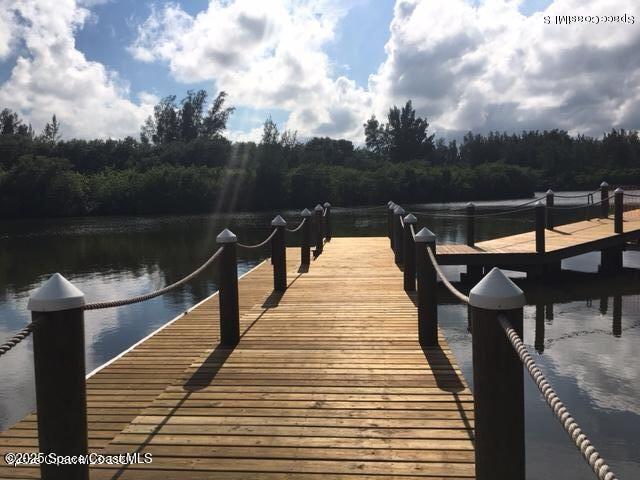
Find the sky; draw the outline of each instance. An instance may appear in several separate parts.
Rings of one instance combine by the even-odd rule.
[[[299,138],[326,136],[364,142],[363,123],[373,114],[383,120],[390,107],[411,100],[418,113],[429,120],[431,133],[457,139],[469,130],[479,133],[560,128],[575,134],[598,136],[612,128],[640,129],[640,4],[635,0],[194,0],[187,1],[139,0],[0,0],[0,108],[12,108],[39,131],[55,113],[65,138],[119,138],[138,135],[142,124],[160,98],[174,93],[180,101],[189,89],[206,89],[212,98],[223,89],[236,110],[228,125],[227,135],[234,140],[258,140],[264,120],[270,115],[281,129],[297,130]],[[558,15],[590,16],[592,23],[556,24]],[[604,22],[604,16],[620,16],[627,22]]]

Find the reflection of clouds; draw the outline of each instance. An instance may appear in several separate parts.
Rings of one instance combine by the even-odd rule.
[[[545,325],[547,347],[543,356],[546,369],[553,369],[555,375],[570,378],[595,406],[605,409],[630,412],[640,416],[640,369],[634,360],[640,357],[640,328],[625,328],[637,323],[640,316],[637,296],[623,298],[622,321],[623,335],[622,339],[615,338],[611,333],[612,327],[612,311],[610,307],[606,315],[601,316],[595,303],[590,308],[579,302],[557,305],[553,324]],[[532,308],[528,308],[525,335],[526,339],[533,339],[535,324]],[[609,306],[614,302],[609,298]],[[594,330],[594,333],[582,333]]]

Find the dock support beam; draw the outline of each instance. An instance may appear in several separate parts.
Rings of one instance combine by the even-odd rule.
[[[325,224],[324,222],[325,228],[325,236],[327,241],[331,241],[332,236],[331,219],[331,205],[329,202],[325,202],[323,206],[324,206],[325,211],[324,209],[325,218],[324,216]]]
[[[546,206],[539,201],[535,205],[535,231],[536,253],[545,253],[545,237],[546,215]]]
[[[416,235],[415,240],[415,254],[417,274],[418,328],[418,336],[420,344],[424,347],[434,347],[438,345],[438,324],[437,301],[437,275],[435,269],[428,256],[427,248],[431,248],[435,254],[436,248],[436,235],[426,228],[422,228]]]
[[[552,230],[555,226],[553,212],[552,208],[554,207],[554,194],[553,190],[549,189],[546,193],[545,199],[546,207],[546,228]]]
[[[285,232],[286,222],[279,214],[271,221],[271,226],[276,228],[276,232],[272,240],[274,288],[275,291],[284,292],[286,289],[287,283],[286,260],[286,245]]]
[[[602,218],[607,218],[609,211],[609,185],[607,182],[603,181],[600,186],[600,198],[601,202],[600,207],[601,207],[600,216]]]
[[[469,301],[472,324],[472,340],[475,428],[475,464],[477,480],[525,480],[524,400],[523,366],[498,321],[498,315],[505,315],[515,330],[522,337],[524,296],[521,290],[498,269],[494,268],[470,292]]]
[[[323,209],[322,205],[318,204],[314,209],[315,213],[315,226],[316,246],[314,256],[317,257],[322,253],[323,249],[324,238],[323,231]]]
[[[401,221],[406,212],[401,206],[396,206],[394,210],[394,215],[393,219],[394,225],[394,258],[397,265],[403,265],[403,230]]]
[[[237,236],[227,229],[225,229],[217,236],[216,241],[224,247],[220,258],[219,301],[220,331],[220,345],[228,347],[234,347],[239,341],[239,309],[238,290],[237,267]]]
[[[404,219],[404,226],[403,237],[404,247],[403,270],[404,290],[408,292],[416,290],[416,277],[415,248],[413,234],[411,230],[411,227],[416,225],[418,219],[412,214],[408,214]]]
[[[53,453],[59,456],[87,455],[88,451],[84,323],[84,294],[61,275],[56,273],[29,298],[28,308],[32,313],[34,358],[39,452],[45,455]],[[43,463],[39,466],[42,480],[87,480],[89,476],[89,466],[80,464],[56,466]]]
[[[614,192],[614,233],[621,234],[624,232],[623,220],[624,208],[624,193],[621,188],[617,188]]]
[[[599,272],[603,273],[607,273],[607,274],[620,272],[623,267],[623,246],[616,246],[601,250],[601,260]]]
[[[301,265],[306,266],[310,266],[310,255],[311,233],[311,212],[306,208],[300,213],[305,223],[303,224],[302,229],[301,256]]]

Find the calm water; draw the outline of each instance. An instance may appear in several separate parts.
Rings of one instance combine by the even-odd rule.
[[[622,276],[604,280],[588,273],[597,271],[599,254],[590,254],[563,261],[563,267],[578,272],[571,280],[549,285],[524,285],[530,305],[525,308],[525,341],[560,396],[620,478],[640,479],[640,278],[631,269],[640,267],[640,252],[625,252],[625,264],[630,270]],[[26,306],[29,293],[54,272],[60,272],[85,292],[88,302],[140,294],[177,280],[198,266],[215,248],[215,235],[228,225],[245,243],[256,242],[266,236],[273,213],[249,214],[145,217],[85,218],[0,222],[0,341],[30,322]],[[215,268],[182,289],[139,305],[86,313],[87,370],[96,368],[215,290],[217,282]],[[542,399],[533,383],[526,378],[527,467],[529,480],[555,477],[551,472],[561,472],[565,480],[591,478],[591,474]],[[34,408],[32,347],[30,338],[0,359],[0,430],[8,427]],[[441,324],[467,380],[471,382],[471,339],[467,331],[467,308],[452,303],[439,306]],[[359,236],[384,235],[386,226],[385,209],[333,209],[334,236]],[[419,222],[434,231],[441,242],[464,242],[464,219],[437,217],[438,213],[464,204],[415,205],[407,210],[418,212]],[[531,211],[516,216],[479,219],[476,229],[479,240],[529,230],[534,223]],[[240,250],[240,274],[259,263],[263,256]],[[522,201],[477,203],[483,209],[507,208]],[[584,210],[568,210],[563,213],[566,220],[584,219]],[[456,280],[463,268],[447,267],[451,279]],[[288,219],[297,224],[297,212],[285,212]],[[571,200],[556,200],[556,204],[571,204]]]

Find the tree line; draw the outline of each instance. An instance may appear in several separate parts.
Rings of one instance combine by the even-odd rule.
[[[400,107],[392,106],[383,122],[373,116],[364,122],[364,146],[356,146],[349,140],[314,137],[301,141],[293,130],[280,131],[271,118],[266,118],[260,142],[232,142],[223,135],[234,108],[226,105],[226,92],[220,92],[208,106],[206,90],[189,91],[179,103],[174,95],[163,98],[141,127],[140,138],[81,140],[61,140],[62,126],[54,115],[39,135],[14,112],[6,108],[0,112],[0,217],[183,213],[255,209],[300,208],[328,200],[339,206],[381,204],[391,199],[404,203],[524,197],[532,194],[535,189],[593,189],[605,178],[611,183],[640,184],[640,140],[637,132],[613,129],[598,139],[585,136],[572,136],[563,130],[527,131],[517,134],[491,132],[486,135],[469,133],[459,142],[436,137],[429,132],[428,120],[417,115],[410,101]]]

